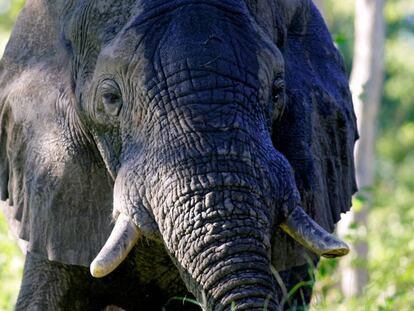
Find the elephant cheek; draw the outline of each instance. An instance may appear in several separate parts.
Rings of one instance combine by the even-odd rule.
[[[141,234],[149,238],[153,238],[160,237],[158,226],[154,219],[153,213],[150,207],[149,201],[150,201],[147,189],[144,185],[144,177],[135,173],[136,171],[133,166],[128,166],[126,165],[121,168],[115,182],[114,188],[113,219],[118,219],[119,215],[125,215],[131,218],[133,222],[138,228]]]

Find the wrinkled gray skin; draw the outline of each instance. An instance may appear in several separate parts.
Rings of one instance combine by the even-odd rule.
[[[28,252],[22,286],[16,310],[97,310],[114,303],[129,310],[159,309],[172,296],[186,296],[190,291],[207,310],[229,310],[233,302],[236,310],[275,310],[308,303],[311,290],[305,288],[287,305],[283,295],[297,282],[309,278],[307,262],[317,262],[317,257],[306,251],[277,227],[299,204],[325,229],[332,232],[341,212],[349,210],[351,196],[355,189],[352,152],[356,136],[355,119],[342,63],[319,14],[310,1],[260,0],[170,0],[94,0],[29,0],[17,23],[0,66],[0,169],[1,195],[18,221],[20,238],[28,242]],[[115,220],[120,213],[130,216],[143,237],[126,261],[110,276],[95,281],[86,268],[105,242],[112,228],[111,213]]]

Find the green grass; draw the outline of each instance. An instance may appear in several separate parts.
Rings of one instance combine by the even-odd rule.
[[[24,259],[21,251],[18,247],[15,240],[11,236],[9,232],[4,218],[2,213],[0,213],[0,310],[3,311],[13,310],[14,304],[17,298],[18,291],[20,284]]]

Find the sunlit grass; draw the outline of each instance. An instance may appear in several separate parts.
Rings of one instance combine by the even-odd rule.
[[[4,311],[13,310],[14,304],[17,298],[21,278],[24,259],[21,250],[19,249],[15,240],[10,234],[5,221],[3,214],[0,212],[0,310]]]

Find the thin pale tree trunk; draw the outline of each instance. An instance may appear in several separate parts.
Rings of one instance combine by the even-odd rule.
[[[314,4],[315,3],[319,10],[322,14],[323,16],[324,12],[324,0],[313,0]]]
[[[358,234],[364,236],[367,230],[368,214],[371,201],[370,187],[372,186],[374,178],[376,122],[381,99],[383,84],[383,74],[385,31],[383,12],[384,0],[356,0],[355,23],[355,43],[354,58],[351,79],[351,89],[358,122],[360,137],[355,149],[356,173],[359,190],[359,196],[364,199],[360,202],[360,207],[347,214],[339,224],[338,231],[340,235],[346,235],[352,224]],[[343,294],[347,297],[360,296],[363,292],[364,288],[368,281],[368,274],[365,266],[368,258],[368,247],[366,239],[357,240],[351,245],[352,255],[341,262],[341,286]]]

